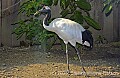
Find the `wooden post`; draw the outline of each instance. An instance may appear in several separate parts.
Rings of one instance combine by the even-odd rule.
[[[113,39],[114,41],[118,41],[119,39],[119,20],[118,22],[119,19],[118,14],[119,10],[118,9],[114,4],[113,9]]]
[[[14,37],[16,36],[12,34],[14,27],[17,27],[10,24],[12,24],[18,21],[16,21],[18,18],[18,14],[17,16],[18,10],[18,5],[19,4],[15,5],[19,0],[2,0],[2,11],[3,9],[2,15],[2,19],[1,17],[2,22],[1,20],[2,26],[0,28],[1,29],[0,32],[0,39],[1,37],[0,41],[4,44],[2,45],[9,46],[18,46],[19,45],[19,41]],[[13,6],[14,5],[16,6]],[[11,7],[12,6],[14,7]]]
[[[91,27],[90,26],[92,33],[93,31],[93,36],[95,40],[98,35],[103,35],[104,34],[103,30],[104,26],[104,13],[102,13],[102,11],[103,5],[102,0],[94,0],[91,2],[92,8],[90,12],[90,14],[94,20],[96,20],[100,25],[102,29],[101,31],[96,30]],[[99,6],[98,7],[98,5],[99,5]]]
[[[118,5],[118,23],[119,35],[119,42],[120,40],[120,5]]]
[[[2,31],[2,0],[0,0],[0,45],[1,47],[2,39],[2,33],[1,35]]]

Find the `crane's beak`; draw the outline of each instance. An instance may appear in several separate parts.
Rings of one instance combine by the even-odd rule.
[[[35,14],[34,12],[34,16],[38,14],[39,12],[38,10]]]
[[[48,6],[47,9],[43,8],[36,12],[34,15],[37,15],[38,13],[45,14],[52,11],[50,9]]]
[[[34,16],[42,12],[43,9],[41,9],[35,13],[34,12]]]

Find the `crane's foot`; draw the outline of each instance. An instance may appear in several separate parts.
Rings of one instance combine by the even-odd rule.
[[[89,76],[87,74],[86,69],[85,71],[84,67],[82,67],[82,72],[78,73],[75,74],[78,76],[86,76],[84,77],[89,78]]]
[[[85,77],[88,78],[90,77],[88,76],[86,71],[84,67],[82,67],[82,69],[83,73],[81,74],[85,74]]]
[[[91,77],[87,75],[86,72],[82,72],[80,73],[75,73],[76,76],[83,76],[87,78]]]

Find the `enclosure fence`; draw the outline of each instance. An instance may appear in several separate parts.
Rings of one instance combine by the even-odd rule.
[[[19,40],[17,40],[15,35],[13,34],[12,33],[13,29],[17,26],[13,26],[10,24],[12,24],[21,18],[23,17],[20,15],[18,15],[19,6],[21,2],[26,1],[24,0],[0,0],[0,47],[1,45],[10,46],[18,46],[20,41],[25,39],[24,38],[24,37]],[[102,30],[101,31],[97,31],[91,28],[90,28],[92,31],[95,39],[98,35],[102,35],[109,41],[120,41],[120,4],[116,9],[116,6],[114,6],[112,13],[111,12],[110,16],[106,17],[102,12],[103,4],[102,0],[92,0],[91,2],[92,8],[90,12],[90,13],[92,17],[93,18],[100,23],[100,24],[102,28]]]

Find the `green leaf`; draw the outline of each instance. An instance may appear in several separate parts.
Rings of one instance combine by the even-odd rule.
[[[41,0],[36,0],[36,2],[39,2],[43,0]]]
[[[42,3],[46,5],[51,6],[53,2],[53,0],[42,0]]]
[[[109,4],[105,4],[102,10],[102,12],[104,12],[106,8],[108,5]]]
[[[84,0],[80,0],[76,2],[77,6],[80,8],[84,10],[90,11],[91,10],[91,6],[90,3]]]
[[[74,3],[70,3],[69,6],[69,8],[72,14],[76,9],[77,7]]]
[[[61,9],[65,9],[65,0],[60,0],[60,5]]]
[[[69,10],[64,10],[60,13],[62,16],[63,17],[67,16],[67,15],[69,12]]]
[[[16,39],[17,37],[17,40],[21,38],[22,37],[24,33],[19,34],[21,35],[17,35]]]
[[[88,25],[92,26],[93,28],[97,30],[101,30],[101,28],[99,24],[100,23],[98,23],[92,19],[92,18],[88,16],[84,16],[84,18]]]
[[[70,19],[80,24],[83,24],[83,20],[84,20],[82,13],[80,11],[76,10],[72,16],[71,15]]]
[[[105,10],[105,14],[109,15],[111,13],[112,9],[113,6],[111,5],[107,5],[106,9]]]
[[[70,0],[66,0],[65,4],[65,8],[67,8],[69,6],[70,2]]]
[[[61,9],[65,9],[64,10],[69,6],[70,2],[70,0],[60,0],[60,5]]]

